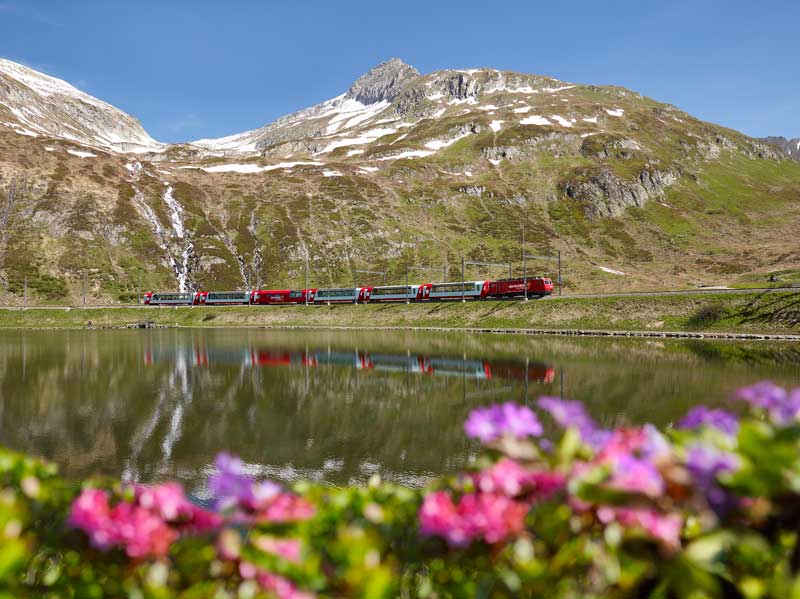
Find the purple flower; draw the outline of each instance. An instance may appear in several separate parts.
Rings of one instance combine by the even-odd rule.
[[[508,433],[515,437],[522,438],[528,436],[537,436],[541,435],[543,430],[542,426],[534,412],[528,407],[519,405],[512,402],[508,402],[500,406],[504,425],[504,432]]]
[[[736,397],[747,402],[753,407],[761,408],[767,411],[772,421],[778,425],[786,425],[796,420],[800,412],[800,388],[789,391],[769,381],[765,381],[743,388],[736,393]]]
[[[739,468],[740,464],[736,455],[718,449],[707,444],[697,443],[689,447],[686,456],[686,467],[692,475],[696,486],[707,498],[710,505],[718,514],[722,514],[734,505],[735,500],[719,486],[717,478],[721,473],[733,473]]]
[[[472,410],[464,426],[466,434],[472,438],[477,438],[486,443],[491,442],[506,434],[519,438],[530,436],[539,436],[542,432],[542,427],[537,417],[530,408],[516,404],[512,402]]]
[[[215,499],[215,505],[218,510],[225,510],[241,504],[251,503],[254,498],[252,478],[246,474],[241,459],[228,453],[223,452],[218,454],[215,460],[216,473],[209,477],[208,486]]]
[[[490,442],[502,435],[501,422],[502,414],[498,406],[492,406],[488,408],[479,408],[471,411],[464,426],[467,437],[476,438],[485,443]]]
[[[613,462],[613,473],[609,485],[614,488],[625,491],[639,493],[652,497],[657,497],[663,494],[665,485],[663,478],[656,467],[647,460],[634,457],[630,455],[620,455]]]
[[[567,428],[576,428],[584,442],[596,449],[600,449],[608,440],[610,436],[609,432],[598,427],[593,419],[586,413],[583,402],[566,400],[556,397],[541,396],[538,401],[538,406],[549,414],[560,427]]]
[[[725,410],[717,409],[710,409],[704,406],[697,406],[689,411],[680,422],[678,427],[684,429],[695,429],[703,426],[707,426],[716,429],[729,435],[737,435],[739,424],[737,417],[733,414]]]

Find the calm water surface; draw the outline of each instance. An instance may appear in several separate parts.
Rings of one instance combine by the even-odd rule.
[[[199,494],[213,456],[223,448],[239,454],[260,474],[283,480],[310,478],[338,484],[363,480],[374,473],[415,486],[440,473],[454,470],[466,463],[478,448],[462,435],[462,423],[472,407],[508,400],[533,402],[541,393],[583,400],[596,418],[607,425],[648,422],[667,425],[698,401],[722,405],[737,386],[768,378],[784,384],[800,385],[800,344],[669,341],[414,333],[233,330],[161,330],[145,331],[0,332],[0,444],[55,460],[70,477],[104,474],[148,481],[177,477]]]

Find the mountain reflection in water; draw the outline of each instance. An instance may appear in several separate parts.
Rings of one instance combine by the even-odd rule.
[[[177,477],[200,495],[215,454],[224,449],[240,454],[254,474],[285,480],[305,478],[339,484],[366,480],[371,474],[417,486],[435,475],[463,468],[478,448],[463,435],[462,423],[473,407],[511,400],[533,404],[539,395],[561,395],[584,401],[592,414],[606,426],[646,422],[667,426],[696,402],[723,403],[738,386],[768,378],[783,384],[800,385],[800,353],[796,344],[747,344],[611,339],[584,339],[431,333],[231,330],[0,332],[0,444],[55,460],[68,476],[108,475],[146,481]]]

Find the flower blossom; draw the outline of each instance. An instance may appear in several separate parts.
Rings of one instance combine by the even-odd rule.
[[[470,437],[477,438],[485,443],[489,443],[505,435],[509,435],[517,438],[523,438],[529,436],[539,436],[542,432],[542,426],[535,414],[530,408],[511,402],[486,408],[479,408],[471,411],[464,426],[466,434]]]
[[[658,469],[649,461],[628,455],[622,455],[611,461],[613,468],[612,474],[608,483],[609,487],[628,492],[638,493],[655,498],[663,494],[665,487],[665,483]]]
[[[480,491],[486,493],[499,493],[512,498],[527,493],[533,493],[539,499],[547,498],[564,486],[566,477],[561,473],[546,471],[532,471],[525,468],[517,462],[508,458],[503,458],[489,468],[473,475],[473,480]]]
[[[689,411],[680,422],[678,427],[684,429],[696,429],[702,426],[707,426],[718,430],[729,435],[737,435],[739,424],[737,417],[730,412],[720,409],[710,409],[704,406],[697,406]]]
[[[188,501],[184,494],[181,486],[176,483],[167,483],[162,485],[148,486],[139,485],[135,486],[133,502],[122,500],[112,508],[108,491],[86,488],[72,504],[69,521],[71,525],[84,531],[97,549],[106,550],[116,547],[124,548],[129,557],[136,558],[166,555],[172,542],[182,535],[190,532],[201,533],[217,527],[221,522],[218,516],[208,512]]]
[[[598,519],[605,524],[615,521],[624,527],[640,529],[652,538],[658,541],[668,548],[674,550],[680,546],[680,537],[683,527],[683,518],[678,514],[664,514],[656,510],[648,508],[633,508],[604,506],[597,510]]]
[[[297,539],[285,539],[268,536],[258,536],[253,538],[252,542],[255,547],[267,553],[278,556],[292,563],[300,563],[301,559],[301,542]]]
[[[764,409],[769,415],[773,423],[780,426],[785,426],[797,420],[800,415],[800,387],[789,391],[769,381],[764,381],[741,389],[736,393],[736,397],[745,401],[753,407]]]
[[[255,580],[263,590],[274,594],[277,599],[316,599],[316,594],[300,590],[295,583],[279,575],[269,572],[250,563],[242,561],[239,565],[239,571],[242,578],[250,580]]]
[[[313,516],[315,512],[314,506],[306,500],[291,493],[283,491],[280,485],[271,481],[256,481],[246,473],[243,462],[238,457],[225,453],[220,453],[215,460],[216,473],[209,477],[208,485],[218,509],[228,512],[233,512],[234,520],[241,522],[257,521],[262,522],[287,522],[307,519]]]
[[[556,397],[541,396],[537,402],[538,406],[549,414],[557,424],[563,428],[573,428],[578,431],[583,441],[595,449],[599,449],[607,440],[610,433],[598,426],[585,410],[583,403],[579,401],[566,400]]]
[[[450,495],[443,491],[427,494],[419,513],[422,534],[440,536],[453,546],[465,546],[474,540],[481,539],[491,544],[502,542],[507,538],[524,530],[524,519],[528,509],[527,505],[504,496],[491,493],[470,493],[463,495],[456,505]]]
[[[686,456],[686,466],[692,476],[697,488],[707,499],[709,504],[718,515],[722,515],[734,507],[735,501],[718,483],[718,475],[725,473],[733,473],[739,468],[740,464],[738,457],[734,454],[718,449],[710,445],[702,443],[695,443],[689,447]]]

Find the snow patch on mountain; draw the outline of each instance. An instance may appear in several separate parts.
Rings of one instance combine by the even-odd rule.
[[[525,118],[520,121],[520,124],[525,125],[531,125],[548,126],[552,124],[548,119],[542,116],[536,115],[532,115],[532,116]]]
[[[12,61],[0,58],[0,79],[7,85],[0,85],[0,104],[6,107],[19,122],[18,132],[25,131],[24,135],[46,135],[70,140],[92,148],[101,148],[119,152],[142,153],[159,151],[167,147],[150,137],[137,120],[109,104],[82,92],[63,80],[49,76]]]
[[[603,266],[599,266],[598,268],[602,271],[607,273],[616,275],[623,276],[627,275],[627,273],[607,267]]]
[[[89,152],[72,150],[68,149],[67,153],[74,155],[81,158],[89,158],[96,157],[96,154]]]
[[[550,118],[554,120],[564,127],[572,127],[573,123],[573,122],[559,115],[551,115]]]
[[[340,147],[369,144],[384,136],[396,133],[398,129],[390,128],[376,128],[361,133],[358,137],[339,139],[332,142],[323,149],[316,153],[321,154],[328,153]]]
[[[251,174],[264,172],[281,169],[290,169],[296,166],[323,166],[324,164],[320,162],[310,161],[298,161],[296,162],[284,162],[272,165],[262,166],[254,164],[230,164],[216,165],[208,167],[184,166],[178,168],[185,169],[198,169],[210,173],[219,173],[234,172],[244,174]]]
[[[420,158],[430,156],[436,153],[435,151],[421,150],[412,150],[389,156],[385,156],[377,159],[383,161],[399,159],[404,158]]]

